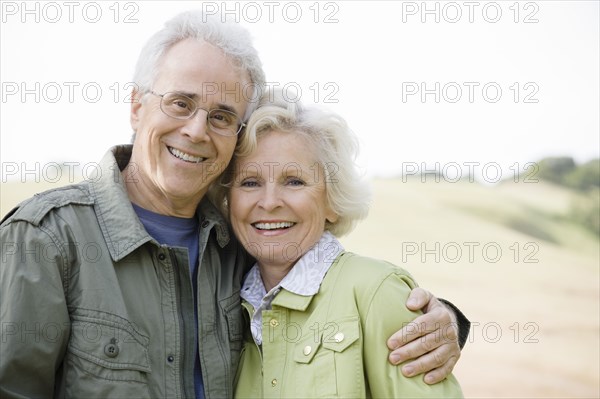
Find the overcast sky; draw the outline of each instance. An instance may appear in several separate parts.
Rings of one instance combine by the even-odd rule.
[[[115,1],[33,2],[3,1],[0,49],[2,92],[0,117],[2,180],[22,177],[25,171],[52,161],[84,164],[98,161],[110,146],[130,141],[127,97],[130,91],[133,68],[142,45],[168,19],[184,9],[203,8],[210,13],[224,7],[252,32],[270,83],[298,91],[302,101],[326,106],[343,115],[362,141],[361,164],[370,175],[393,175],[422,168],[422,161],[449,171],[457,164],[480,175],[485,167],[487,180],[494,180],[496,166],[501,166],[504,178],[543,156],[568,155],[582,162],[600,155],[599,98],[599,14],[599,1],[568,1],[428,2],[390,1],[283,2]]]

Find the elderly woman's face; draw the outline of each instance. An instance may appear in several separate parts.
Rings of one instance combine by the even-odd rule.
[[[335,221],[337,217],[327,204],[323,170],[317,162],[314,151],[304,138],[294,133],[285,133],[273,131],[259,138],[257,150],[250,155],[236,159],[234,180],[229,199],[231,222],[235,233],[246,249],[263,265],[272,265],[280,267],[290,267],[318,241],[323,233],[326,220]]]

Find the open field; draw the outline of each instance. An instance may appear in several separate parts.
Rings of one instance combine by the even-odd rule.
[[[408,269],[422,286],[455,303],[473,322],[470,338],[455,372],[467,397],[486,398],[547,398],[600,397],[600,289],[600,246],[598,237],[571,222],[565,217],[576,194],[572,191],[541,183],[523,184],[505,183],[492,187],[465,182],[424,184],[417,180],[398,180],[374,180],[374,201],[370,216],[349,236],[342,239],[348,250],[391,261]],[[13,183],[1,184],[0,212],[3,216],[17,201],[49,186]]]
[[[505,183],[494,187],[481,186],[474,183],[423,183],[419,181],[381,180],[374,182],[374,203],[369,217],[343,242],[353,251],[388,260],[409,270],[422,286],[458,305],[473,323],[469,341],[455,371],[467,397],[499,398],[600,397],[599,269],[600,261],[598,237],[560,218],[569,211],[573,192],[542,183],[530,184]]]

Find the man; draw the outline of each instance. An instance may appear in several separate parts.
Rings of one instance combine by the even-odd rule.
[[[135,133],[133,146],[116,146],[103,157],[99,179],[46,192],[22,203],[5,218],[0,227],[3,252],[0,271],[2,339],[0,357],[0,390],[3,398],[30,397],[208,397],[231,397],[244,332],[239,293],[244,272],[251,261],[229,231],[225,220],[205,196],[210,185],[230,162],[240,130],[255,106],[253,100],[265,82],[261,64],[245,30],[235,24],[222,24],[219,17],[209,19],[193,11],[177,16],[151,38],[138,59],[130,120]],[[426,327],[414,333],[405,328],[389,339],[392,350],[411,337],[431,333],[398,349],[390,355],[394,363],[426,354],[412,363],[412,375],[434,369],[431,382],[440,381],[450,372],[460,353],[456,339],[456,326],[449,323],[453,314],[422,290],[413,295],[416,309],[427,306],[428,313],[415,322]]]

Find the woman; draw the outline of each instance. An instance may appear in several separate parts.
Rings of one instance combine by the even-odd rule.
[[[252,116],[246,130],[246,140],[240,140],[232,167],[221,182],[228,190],[217,194],[217,201],[227,206],[234,232],[249,253],[258,260],[247,276],[242,291],[243,305],[251,324],[237,378],[236,397],[304,397],[462,397],[460,386],[453,376],[436,385],[426,385],[421,377],[405,378],[398,367],[388,363],[385,341],[401,324],[411,322],[418,314],[407,309],[397,310],[398,304],[403,304],[416,283],[406,271],[386,262],[359,256],[345,251],[336,237],[350,232],[357,221],[367,215],[369,197],[355,167],[356,142],[345,122],[336,115],[317,109],[303,109],[295,104],[280,101],[261,106]]]

